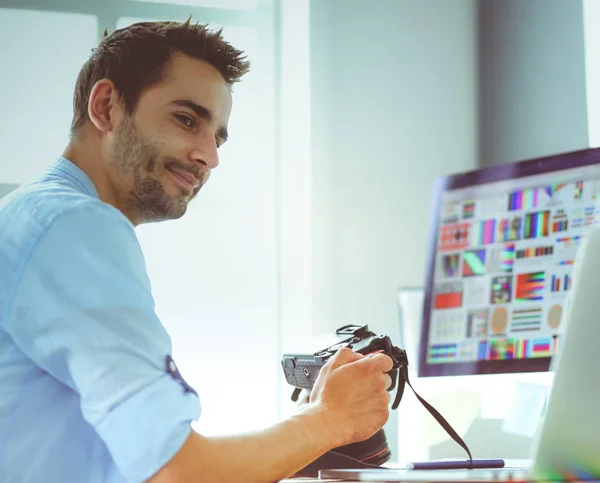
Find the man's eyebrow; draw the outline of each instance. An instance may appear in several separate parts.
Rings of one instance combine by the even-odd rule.
[[[195,112],[197,116],[205,120],[210,123],[213,119],[213,115],[210,110],[188,99],[179,99],[169,102],[170,105],[175,105],[189,108]],[[223,144],[228,138],[228,133],[226,128],[222,127],[217,131],[217,135],[221,138]]]

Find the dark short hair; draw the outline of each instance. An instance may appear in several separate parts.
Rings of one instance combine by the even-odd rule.
[[[80,71],[76,83],[73,102],[74,114],[71,126],[71,133],[75,135],[88,119],[88,103],[92,88],[97,81],[107,78],[113,82],[121,97],[128,112],[132,113],[143,90],[160,81],[165,66],[172,54],[181,53],[207,62],[219,71],[230,87],[241,78],[249,69],[250,65],[243,51],[238,50],[225,41],[222,36],[222,29],[210,30],[207,25],[192,24],[189,17],[185,22],[158,21],[154,22],[140,22],[115,31],[109,35],[106,30],[102,39]]]

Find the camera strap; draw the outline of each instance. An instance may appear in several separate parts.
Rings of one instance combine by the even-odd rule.
[[[398,384],[396,397],[392,406],[392,409],[396,409],[401,399],[406,384],[408,384],[417,398],[436,420],[441,425],[451,438],[461,446],[467,453],[472,464],[473,462],[472,455],[467,445],[464,441],[446,420],[438,411],[418,394],[414,389],[409,380],[407,366],[406,364],[399,367]]]
[[[473,461],[472,455],[468,447],[464,441],[440,413],[416,392],[410,382],[407,368],[408,362],[406,351],[392,345],[391,340],[386,336],[383,341],[384,346],[387,354],[391,355],[398,370],[398,385],[395,399],[392,406],[393,410],[397,409],[403,395],[406,383],[408,384],[417,398],[443,428],[453,440],[459,444],[467,453],[472,465]]]

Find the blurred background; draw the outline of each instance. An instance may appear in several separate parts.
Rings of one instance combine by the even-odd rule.
[[[137,228],[148,266],[159,315],[172,336],[175,357],[185,378],[201,395],[203,413],[195,427],[206,434],[226,434],[257,429],[277,421],[294,409],[279,363],[282,352],[298,352],[316,334],[330,332],[345,324],[367,324],[376,332],[400,338],[397,288],[423,286],[432,182],[441,175],[599,145],[600,36],[589,27],[600,22],[600,2],[575,0],[103,0],[0,0],[0,185],[18,185],[34,179],[66,146],[72,113],[72,94],[77,74],[106,27],[111,31],[139,20],[185,20],[190,13],[194,21],[224,28],[225,39],[248,53],[253,69],[234,89],[234,107],[230,127],[230,140],[221,151],[221,164],[182,220]],[[415,455],[443,457],[451,453],[425,451],[433,440],[424,440],[418,427],[405,434],[394,413],[385,429],[396,459],[417,446]],[[481,416],[481,402],[490,396],[473,397],[477,377],[460,399],[455,395],[445,401],[460,419],[475,411]],[[399,413],[425,412],[407,391]],[[529,440],[522,441],[523,452],[529,449]]]

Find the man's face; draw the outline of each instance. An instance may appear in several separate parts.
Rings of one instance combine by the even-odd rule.
[[[110,169],[114,183],[119,191],[126,215],[140,223],[180,218],[186,211],[188,202],[194,198],[218,163],[217,148],[226,140],[228,123],[232,102],[229,87],[218,71],[208,63],[179,54],[174,54],[166,66],[161,81],[142,92],[132,115],[123,114],[116,129],[110,151]]]

